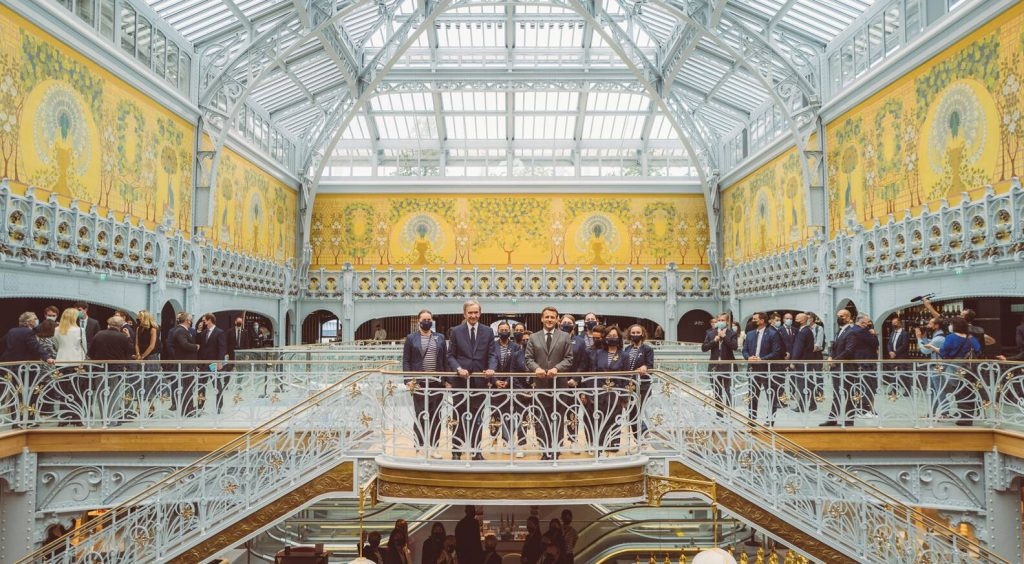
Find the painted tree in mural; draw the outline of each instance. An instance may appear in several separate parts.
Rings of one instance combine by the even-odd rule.
[[[632,263],[639,265],[644,248],[653,255],[656,264],[666,264],[675,249],[678,218],[676,206],[670,202],[653,202],[644,206],[641,217],[648,219],[643,222],[638,216],[632,223],[630,240]]]
[[[902,100],[895,98],[888,98],[876,114],[874,124],[873,154],[870,159],[866,155],[865,162],[866,175],[873,179],[865,189],[870,193],[877,193],[886,204],[885,214],[895,213],[897,202],[906,190],[905,177],[903,173],[905,149],[902,133],[904,113]]]
[[[285,248],[285,221],[287,218],[287,202],[286,189],[280,186],[276,186],[273,197],[272,204],[274,228],[276,229],[276,250],[267,249],[268,253],[279,259],[283,258],[284,254],[288,252]],[[271,243],[275,242],[272,236]]]
[[[97,204],[106,207],[110,208],[110,197],[120,177],[118,160],[118,145],[119,141],[115,116],[117,111],[110,105],[104,105],[97,116],[100,140],[100,183]]]
[[[472,265],[471,253],[472,245],[472,240],[475,233],[483,230],[474,229],[473,222],[468,214],[463,212],[457,215],[453,227],[453,233],[455,241],[455,253],[454,264],[459,265]]]
[[[175,208],[174,181],[180,173],[184,176],[189,176],[186,172],[190,160],[180,159],[174,149],[186,145],[182,129],[169,119],[161,117],[157,119],[156,133],[157,137],[153,148],[158,152],[157,158],[159,165],[158,171],[166,175],[165,217],[173,217]],[[156,198],[153,199],[152,220],[157,220]],[[157,194],[164,189],[154,182],[152,193]]]
[[[178,206],[177,209],[179,228],[187,232],[191,229],[191,209],[193,195],[192,178],[192,172],[193,154],[190,149],[183,146],[178,151],[179,178],[179,188],[177,202]]]
[[[134,205],[142,191],[153,187],[144,185],[144,168],[143,161],[146,156],[144,148],[145,119],[142,110],[133,102],[126,100],[121,100],[117,105],[116,121],[118,129],[118,158],[119,178],[117,187],[124,213],[132,214]]]
[[[270,186],[267,178],[254,170],[249,168],[244,168],[242,178],[243,193],[241,202],[248,202],[248,209],[245,217],[239,217],[235,227],[235,233],[234,237],[236,248],[240,250],[251,250],[255,251],[260,243],[260,234],[265,226],[248,224],[253,218],[254,212],[258,211],[262,222],[264,213],[262,196],[269,193]],[[250,234],[248,249],[246,243],[246,231]],[[240,211],[243,206],[239,206]]]
[[[846,210],[854,208],[853,195],[853,180],[852,176],[859,164],[857,145],[863,138],[863,119],[858,116],[846,120],[835,132],[833,142],[829,143],[830,150],[828,154],[829,172],[829,204],[830,223],[835,230],[841,228],[841,221]]]
[[[323,251],[326,242],[325,237],[324,215],[322,210],[315,210],[311,219],[309,239],[310,242],[312,255],[311,260],[312,264],[320,264]]]
[[[907,109],[904,113],[902,121],[903,126],[902,131],[897,131],[896,135],[902,136],[902,144],[904,148],[904,156],[902,164],[903,176],[905,178],[906,190],[909,196],[911,206],[919,206],[922,202],[921,183],[918,152],[920,131],[912,118],[911,110]]]
[[[26,97],[26,91],[19,80],[21,61],[10,54],[0,54],[0,156],[3,160],[3,168],[2,177],[17,181],[19,177],[18,164],[19,130],[22,111]]]
[[[693,234],[694,246],[698,256],[698,264],[705,264],[710,240],[710,234],[706,210],[698,207],[692,210],[687,214],[693,227]]]
[[[238,195],[237,176],[237,167],[234,160],[226,155],[221,159],[216,189],[221,196],[217,199],[222,209],[220,209],[219,232],[212,234],[212,239],[224,244],[232,244],[230,211],[241,207],[241,203],[235,200]]]
[[[383,265],[391,265],[391,225],[387,219],[387,214],[383,206],[376,206],[374,209],[373,220],[373,244],[378,255],[378,264]]]
[[[476,249],[497,242],[506,256],[506,264],[514,264],[513,254],[520,246],[524,240],[532,242],[539,241],[539,237],[544,231],[546,222],[550,214],[550,200],[531,197],[482,197],[469,199],[470,217],[485,219],[493,229],[479,229],[472,235],[472,244]],[[513,237],[494,237],[496,229],[521,234]]]
[[[358,202],[345,206],[341,240],[355,264],[362,266],[374,248],[376,236],[375,229],[376,212],[371,204]]]
[[[1019,43],[1016,50],[1011,45],[1000,66],[1000,82],[993,94],[999,114],[1002,151],[1000,181],[1019,175],[1017,169],[1024,143],[1024,108],[1022,102],[1022,80],[1024,80],[1024,63],[1020,54],[1024,48],[1024,33],[1021,33]]]

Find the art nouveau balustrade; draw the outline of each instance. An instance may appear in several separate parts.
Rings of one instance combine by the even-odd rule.
[[[208,539],[292,489],[335,469],[347,459],[384,456],[378,460],[422,457],[419,463],[434,466],[508,468],[518,465],[564,471],[576,465],[591,467],[613,453],[618,461],[677,460],[830,547],[848,557],[871,562],[1003,562],[998,557],[840,469],[714,401],[678,376],[653,370],[646,380],[631,374],[580,375],[581,387],[549,390],[526,385],[475,390],[430,386],[437,375],[366,371],[351,374],[214,453],[165,478],[146,491],[110,510],[85,532],[61,538],[23,561],[63,562],[98,560],[127,563],[169,559]],[[447,453],[484,456],[484,461],[433,459]],[[558,460],[536,460],[546,454]]]
[[[836,552],[863,562],[949,562],[1006,562],[1002,558],[957,535],[950,529],[762,426],[751,426],[743,415],[711,400],[703,393],[675,375],[654,371],[649,395],[643,399],[643,418],[656,424],[641,441],[656,451],[667,452],[695,471],[714,480],[720,488],[737,494],[821,541]],[[728,497],[721,503],[728,510]]]
[[[14,194],[7,179],[2,179],[0,186],[0,261],[62,270],[81,271],[150,283],[162,281],[188,287],[197,281],[201,286],[234,290],[257,294],[281,295],[290,289],[294,266],[245,255],[196,240],[190,241],[179,232],[172,232],[169,221],[154,227],[126,218],[119,221],[111,211],[102,216],[94,205],[87,211],[81,211],[79,202],[73,201],[67,206],[61,205],[54,194],[44,201],[36,197],[34,187],[28,187],[24,196]]]
[[[309,272],[306,296],[313,299],[330,299],[348,295],[360,300],[404,298],[456,298],[466,296],[486,298],[576,298],[599,299],[648,298],[665,299],[669,293],[688,298],[713,297],[715,282],[710,269],[677,270],[672,264],[663,269],[641,268],[484,268],[422,268],[353,270],[350,266],[338,271],[320,269]]]
[[[998,196],[990,185],[982,198],[972,201],[965,197],[959,205],[951,206],[944,202],[934,212],[926,205],[920,215],[912,216],[907,211],[902,218],[891,217],[884,225],[877,221],[869,230],[855,224],[829,241],[816,240],[796,249],[784,251],[738,264],[726,261],[723,292],[737,296],[758,295],[785,290],[789,291],[818,287],[825,275],[827,284],[840,285],[851,281],[857,271],[868,281],[886,277],[918,274],[937,270],[1021,261],[1024,257],[1024,194],[1019,179],[1014,179],[1009,191]]]
[[[0,429],[67,426],[93,428],[218,428],[247,429],[259,425],[319,392],[355,371],[384,364],[379,359],[339,354],[337,359],[309,361],[302,359],[291,361],[266,360],[252,361],[239,360],[216,372],[211,372],[209,362],[162,364],[158,362],[60,365],[0,363]]]

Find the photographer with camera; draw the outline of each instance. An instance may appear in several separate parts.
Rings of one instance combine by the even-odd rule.
[[[986,347],[990,347],[996,344],[995,339],[985,333],[984,328],[973,323],[976,318],[976,313],[973,309],[963,308],[958,317],[965,319],[968,324],[968,334],[975,338],[981,348],[977,355],[978,358],[987,358]],[[935,317],[942,318],[943,316],[935,309],[930,300],[935,294],[927,294],[914,298],[914,301],[921,301],[926,309]]]

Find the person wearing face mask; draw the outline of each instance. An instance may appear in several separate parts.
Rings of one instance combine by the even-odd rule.
[[[738,347],[738,337],[735,331],[729,327],[729,313],[721,313],[717,318],[712,328],[707,331],[702,345],[701,350],[710,353],[709,359],[711,363],[708,371],[712,373],[712,386],[715,398],[720,403],[732,407],[731,384],[734,364],[721,361],[735,361],[735,352]],[[720,409],[718,415],[722,415]]]
[[[838,426],[842,416],[842,426],[853,426],[853,414],[854,410],[852,389],[856,379],[858,366],[850,361],[857,359],[857,349],[858,343],[862,338],[858,335],[865,330],[853,323],[852,315],[847,309],[837,311],[837,318],[840,328],[832,345],[832,352],[828,359],[832,370],[831,379],[833,394],[832,404],[827,420],[819,426]],[[834,361],[846,361],[836,364],[831,364]]]
[[[974,359],[979,358],[982,351],[981,343],[970,333],[970,323],[963,317],[956,317],[949,320],[948,333],[939,352],[942,359]],[[969,366],[954,378],[957,419],[955,424],[959,426],[972,426],[979,409],[979,399],[978,395],[981,391],[981,387],[977,385],[976,368]]]
[[[511,450],[513,440],[518,448],[515,455],[518,459],[524,457],[521,449],[525,444],[525,436],[520,431],[525,406],[517,391],[528,387],[525,376],[515,376],[514,374],[526,373],[525,354],[522,348],[512,340],[511,328],[508,322],[502,321],[497,326],[498,365],[492,383],[491,401],[492,419],[496,419],[507,451]]]
[[[621,430],[612,440],[613,428],[619,426],[628,379],[621,376],[612,376],[606,377],[595,376],[587,378],[591,397],[588,401],[592,406],[587,418],[587,425],[596,457],[606,457],[621,445]],[[622,343],[621,332],[617,326],[606,327],[596,326],[593,333],[594,347],[591,354],[592,372],[624,372],[625,357],[622,353]]]
[[[56,306],[51,305],[44,308],[44,316],[43,320],[49,320],[55,323],[59,323],[59,319],[61,312]]]
[[[940,352],[946,337],[941,318],[936,317],[929,320],[924,328],[915,326],[915,335],[918,341],[919,351],[935,362],[941,359]],[[939,362],[929,363],[927,388],[930,399],[930,415],[934,418],[944,415],[945,411],[942,407],[946,377]]]
[[[781,361],[785,352],[778,332],[769,325],[767,315],[762,312],[755,312],[751,317],[754,327],[747,333],[743,348],[743,355],[748,361],[747,367],[750,383],[750,402],[748,408],[748,416],[753,422],[757,420],[760,395],[764,392],[770,404],[770,408],[767,425],[774,425],[775,414],[781,405],[780,398],[783,380],[772,372],[781,370],[781,365],[774,365],[768,361]]]
[[[635,442],[639,446],[642,432],[646,430],[646,424],[643,420],[644,415],[642,408],[650,389],[650,378],[647,370],[654,368],[654,349],[646,343],[647,335],[646,329],[641,324],[634,324],[627,329],[629,343],[624,349],[624,370],[635,373],[634,378],[637,384],[638,395],[636,404],[632,405],[627,414],[627,420],[632,422],[632,428]]]
[[[521,347],[525,346],[524,337],[526,333],[526,329],[524,325],[520,323],[516,323],[513,328],[513,339],[515,343],[520,345]]]
[[[441,407],[443,402],[444,388],[441,378],[437,376],[428,376],[414,377],[408,373],[419,372],[427,372],[436,373],[448,371],[446,341],[441,334],[433,332],[433,322],[432,313],[425,309],[420,311],[417,317],[417,329],[406,337],[403,348],[402,369],[406,374],[406,384],[413,396],[415,445],[418,455],[442,458],[437,448],[443,423],[441,419]]]
[[[795,320],[798,327],[791,351],[789,369],[793,373],[794,395],[796,404],[793,409],[798,412],[817,410],[815,383],[811,380],[809,375],[813,372],[810,361],[814,361],[814,334],[811,327],[810,316],[806,313],[798,313]]]
[[[560,388],[567,390],[563,396],[566,404],[567,425],[568,429],[567,434],[573,452],[579,452],[578,445],[579,429],[576,423],[580,420],[581,414],[580,409],[582,405],[578,394],[573,393],[580,387],[580,376],[570,375],[559,383]],[[590,369],[588,362],[590,356],[585,344],[586,336],[582,334],[575,335],[576,326],[575,317],[569,314],[563,314],[560,321],[560,329],[570,335],[573,348],[573,361],[569,371],[573,373],[585,372]]]
[[[36,329],[39,323],[38,317],[32,312],[24,312],[18,317],[19,326],[9,330],[4,338],[5,349],[0,361],[23,363],[23,365],[8,367],[16,374],[21,374],[24,378],[23,386],[32,390],[38,389],[39,368],[36,363],[41,360],[52,365],[54,361],[54,355],[42,345],[36,335]],[[21,428],[22,424],[18,423],[14,427]],[[32,414],[26,414],[30,419]]]

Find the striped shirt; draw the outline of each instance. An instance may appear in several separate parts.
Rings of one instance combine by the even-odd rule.
[[[431,333],[426,335],[420,334],[421,344],[421,348],[425,351],[423,359],[423,372],[438,372],[437,357],[437,344],[433,337],[435,335]]]

